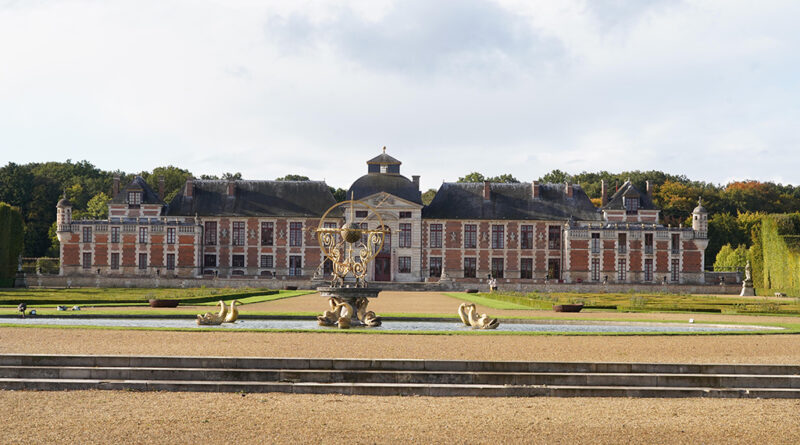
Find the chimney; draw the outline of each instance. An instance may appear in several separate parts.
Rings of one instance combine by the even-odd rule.
[[[648,198],[652,199],[652,196],[653,188],[650,180],[647,180],[646,183],[646,193],[648,197]]]
[[[228,198],[232,198],[235,196],[236,182],[231,180],[227,182],[227,196]]]
[[[119,194],[120,188],[120,177],[121,176],[117,175],[113,177],[112,198]]]
[[[485,200],[490,200],[491,187],[491,183],[488,181],[484,181],[483,194],[484,201]]]
[[[608,203],[607,193],[606,184],[605,180],[601,180],[601,206],[605,207]]]
[[[533,181],[532,184],[532,196],[535,200],[540,198],[540,186],[538,181]]]
[[[568,198],[572,198],[573,196],[573,186],[571,185],[567,182],[565,182],[565,189],[566,197]]]
[[[193,196],[195,186],[194,185],[194,181],[193,183],[194,178],[190,177],[186,179],[184,196],[187,198],[192,198]]]
[[[420,184],[419,179],[420,181],[420,176],[418,175],[412,175],[412,181],[418,190],[420,190]]]
[[[158,193],[159,199],[163,201],[165,196],[165,180],[164,176],[159,176],[158,181]]]

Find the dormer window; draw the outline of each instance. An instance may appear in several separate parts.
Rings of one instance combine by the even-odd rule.
[[[639,206],[639,197],[626,197],[624,198],[626,213],[630,214],[634,214],[638,212]]]
[[[380,173],[387,173],[388,166],[384,164],[385,165],[380,165]]]
[[[131,191],[133,192],[128,192],[128,204],[131,206],[139,206],[141,203],[141,192],[137,191]]]

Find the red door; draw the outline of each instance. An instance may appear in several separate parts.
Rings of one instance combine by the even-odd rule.
[[[374,265],[375,269],[374,278],[375,281],[391,281],[391,261],[390,256],[377,255],[374,261]]]

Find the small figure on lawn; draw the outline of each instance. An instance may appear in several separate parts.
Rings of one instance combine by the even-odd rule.
[[[489,279],[488,282],[490,290],[490,292],[494,292],[497,291],[497,282],[495,278],[491,275],[489,275]]]
[[[25,318],[25,313],[27,309],[27,307],[26,303],[20,303],[18,306],[18,310],[21,314],[22,318]]]

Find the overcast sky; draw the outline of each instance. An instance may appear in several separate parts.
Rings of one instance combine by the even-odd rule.
[[[366,170],[365,161],[387,146],[387,152],[403,162],[401,173],[421,175],[424,189],[475,171],[490,175],[509,173],[526,182],[557,168],[569,172],[657,169],[717,183],[746,178],[800,184],[800,25],[800,2],[794,1],[443,0],[361,1],[133,0],[0,0],[0,164],[86,159],[103,169],[133,172],[173,163],[198,175],[240,171],[246,179],[271,179],[293,172],[346,188]]]

